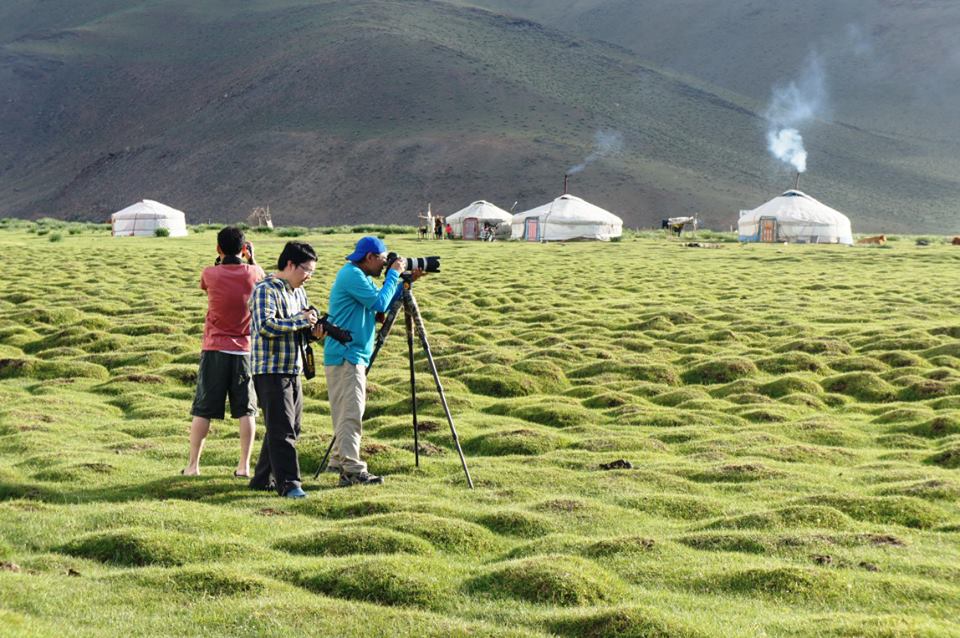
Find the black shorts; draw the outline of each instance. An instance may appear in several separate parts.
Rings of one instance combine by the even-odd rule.
[[[251,373],[250,355],[238,355],[215,351],[202,351],[200,361],[195,398],[191,410],[193,416],[211,419],[223,419],[225,412],[225,400],[229,397],[231,417],[236,418],[257,415],[257,403]]]

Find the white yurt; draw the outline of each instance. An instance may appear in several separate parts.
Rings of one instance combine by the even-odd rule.
[[[154,236],[156,228],[167,228],[170,237],[178,237],[187,235],[185,216],[183,212],[158,202],[145,199],[121,210],[111,215],[112,236]]]
[[[739,221],[739,240],[743,242],[837,243],[852,245],[853,241],[850,220],[845,215],[798,190],[789,190],[753,210],[741,210]]]
[[[510,213],[483,199],[472,203],[468,206],[452,214],[446,216],[445,221],[451,225],[454,237],[469,240],[480,240],[483,233],[484,226],[498,226],[502,224],[510,225],[513,217]]]
[[[564,194],[551,202],[535,208],[513,215],[511,239],[520,239],[528,241],[556,241],[582,239],[607,241],[622,235],[622,219],[612,213],[572,195]]]

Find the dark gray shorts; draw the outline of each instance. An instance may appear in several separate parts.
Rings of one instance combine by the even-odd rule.
[[[196,392],[191,411],[193,416],[211,419],[223,419],[225,412],[225,400],[229,397],[231,417],[236,418],[257,415],[257,405],[251,372],[250,355],[237,355],[214,351],[202,351],[200,360]]]

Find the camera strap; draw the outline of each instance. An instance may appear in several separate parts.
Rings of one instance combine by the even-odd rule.
[[[306,379],[312,379],[316,373],[314,353],[303,330],[297,333],[297,339],[303,363],[303,372]]]

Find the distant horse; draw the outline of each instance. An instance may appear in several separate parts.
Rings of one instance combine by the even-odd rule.
[[[885,235],[881,234],[881,235],[869,237],[862,238],[856,241],[859,244],[868,244],[883,245],[887,242]]]

